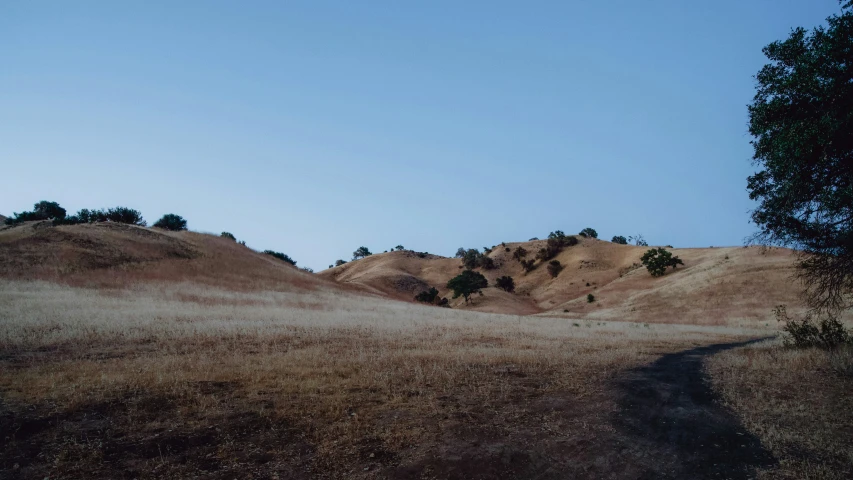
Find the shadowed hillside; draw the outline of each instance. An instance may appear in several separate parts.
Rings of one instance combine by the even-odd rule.
[[[232,240],[213,235],[186,231],[176,232],[111,222],[75,225],[54,226],[44,220],[0,229],[0,277],[12,279],[41,279],[85,286],[124,287],[129,283],[147,281],[194,282],[238,291],[255,290],[289,290],[295,288],[314,288],[320,286],[340,290],[339,286],[311,274],[306,273],[287,263],[267,255],[259,253]]]
[[[594,239],[582,239],[578,245],[566,247],[555,257],[565,268],[553,279],[540,261],[532,272],[525,273],[520,263],[512,258],[512,251],[520,245],[532,253],[545,246],[545,240],[500,244],[488,254],[497,267],[490,270],[476,269],[489,279],[490,286],[467,307],[461,298],[451,301],[452,307],[504,313],[560,315],[575,318],[628,320],[646,322],[717,324],[745,320],[769,320],[772,307],[782,303],[797,304],[800,287],[790,279],[793,272],[793,252],[786,249],[751,247],[704,248],[696,249],[669,249],[684,261],[684,265],[660,278],[653,278],[640,263],[640,257],[649,247],[621,245]],[[432,286],[437,288],[442,296],[452,297],[452,293],[445,286],[448,280],[462,271],[460,259],[427,255],[422,257],[414,252],[402,251],[374,255],[324,271],[320,275],[342,283],[359,285],[390,297],[410,301],[414,295]],[[495,279],[507,274],[515,280],[515,294],[492,287]],[[587,294],[595,295],[595,302],[587,302]]]

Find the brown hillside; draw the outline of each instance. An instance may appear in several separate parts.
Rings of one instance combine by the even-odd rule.
[[[233,241],[213,235],[185,231],[175,232],[108,222],[92,224],[54,227],[48,222],[30,222],[23,225],[0,230],[0,277],[14,279],[42,279],[78,285],[120,287],[136,281],[155,281],[194,282],[241,291],[250,290],[288,290],[296,288],[312,289],[322,285],[339,291],[341,287],[272,257],[254,251]]]
[[[799,304],[799,286],[791,280],[793,252],[785,249],[754,247],[671,249],[686,264],[660,278],[652,278],[638,260],[648,248],[617,244],[593,239],[582,239],[578,245],[565,248],[556,258],[565,268],[557,278],[551,278],[543,264],[526,275],[510,254],[519,244],[532,253],[545,245],[545,241],[511,243],[495,248],[490,255],[498,268],[482,272],[492,285],[497,277],[508,275],[515,279],[516,291],[514,295],[490,286],[467,307],[461,298],[451,301],[453,307],[490,312],[555,315],[577,318],[673,323],[699,323],[712,324],[770,319],[772,307],[783,303],[793,306]],[[411,301],[415,294],[431,286],[437,287],[441,295],[450,298],[452,292],[445,288],[447,281],[461,271],[459,259],[434,256],[420,257],[412,251],[378,254],[324,271],[320,275],[342,283],[359,285],[396,299]],[[596,302],[587,303],[588,293],[595,295]]]

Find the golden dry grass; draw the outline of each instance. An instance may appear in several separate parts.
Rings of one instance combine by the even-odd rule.
[[[762,472],[761,479],[853,479],[853,361],[853,347],[830,352],[816,349],[796,349],[784,348],[779,340],[772,340],[721,353],[712,358],[706,367],[714,386],[722,395],[726,404],[742,418],[748,429],[755,433],[780,461],[780,467]]]
[[[582,239],[578,245],[566,248],[555,257],[565,268],[557,278],[551,278],[543,265],[526,274],[510,252],[522,245],[532,258],[545,241],[520,242],[497,246],[489,255],[497,265],[497,269],[481,271],[493,286],[495,279],[506,274],[516,281],[516,294],[511,294],[490,287],[469,306],[460,299],[451,303],[455,307],[495,313],[556,315],[564,317],[656,323],[679,323],[740,326],[772,321],[771,308],[781,303],[788,303],[795,314],[799,288],[792,280],[794,257],[789,249],[750,247],[672,249],[686,264],[660,278],[652,278],[640,263],[640,257],[649,248],[617,244],[593,239]],[[411,252],[390,252],[375,255],[321,272],[319,276],[335,280],[344,285],[354,285],[394,298],[410,301],[415,294],[431,286],[437,287],[441,295],[450,298],[451,294],[445,287],[448,280],[461,272],[460,259],[429,256],[422,258]],[[597,301],[589,304],[585,298],[592,292]]]
[[[141,283],[122,289],[74,288],[53,283],[2,280],[0,284],[0,387],[6,410],[26,419],[28,408],[35,413],[16,428],[29,432],[45,422],[52,425],[49,440],[36,432],[8,448],[10,452],[37,448],[40,453],[20,468],[32,474],[87,476],[139,475],[157,477],[182,476],[205,468],[224,476],[249,469],[261,476],[399,476],[411,470],[420,478],[451,476],[468,468],[511,468],[502,474],[526,475],[543,464],[534,454],[537,448],[549,452],[613,430],[606,419],[616,408],[607,383],[617,372],[648,362],[660,354],[707,342],[760,335],[762,331],[697,326],[651,325],[495,315],[419,306],[336,292],[234,292],[191,283]],[[497,438],[526,460],[505,467],[492,451]],[[453,460],[453,450],[476,448],[463,460]]]

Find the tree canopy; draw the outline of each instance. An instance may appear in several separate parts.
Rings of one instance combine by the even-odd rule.
[[[153,224],[153,227],[165,229],[174,231],[187,230],[187,221],[182,217],[178,215],[169,213],[171,214],[166,214]]]
[[[827,18],[827,27],[818,27],[810,32],[802,28],[794,29],[786,40],[770,43],[762,51],[769,61],[756,75],[757,93],[748,108],[750,133],[753,137],[753,159],[758,171],[749,177],[747,186],[750,198],[760,203],[752,213],[752,220],[760,229],[755,238],[765,244],[790,246],[802,250],[798,263],[800,276],[806,284],[809,300],[813,309],[834,311],[850,306],[848,296],[853,287],[853,3],[846,2],[839,14]]]
[[[641,261],[653,277],[659,277],[664,275],[667,268],[671,266],[674,270],[679,264],[683,266],[683,262],[679,257],[671,255],[673,254],[661,247],[649,249],[641,258]]]
[[[482,289],[488,287],[488,281],[481,273],[470,270],[465,270],[459,275],[453,278],[447,283],[446,287],[454,291],[453,298],[464,297],[466,303],[468,303],[470,295],[477,293],[482,294]]]
[[[355,260],[366,257],[372,255],[372,254],[367,247],[363,246],[361,246],[353,252],[353,260]]]

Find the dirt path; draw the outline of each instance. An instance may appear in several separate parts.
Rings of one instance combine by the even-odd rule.
[[[756,468],[774,465],[774,459],[761,445],[759,440],[748,432],[734,415],[718,403],[712,390],[703,376],[702,363],[703,359],[720,351],[745,345],[753,342],[741,342],[706,346],[666,355],[650,365],[627,372],[616,382],[621,393],[619,412],[613,423],[632,447],[625,460],[636,463],[631,469],[642,474],[638,478],[705,479],[751,479]]]

